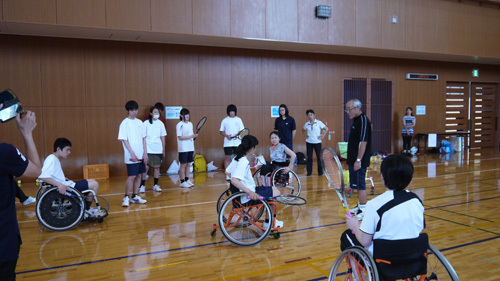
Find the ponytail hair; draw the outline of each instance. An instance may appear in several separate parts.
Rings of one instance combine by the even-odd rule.
[[[154,109],[155,109],[157,108],[153,106],[153,107],[150,108],[150,113],[148,117],[150,124],[154,123],[152,122],[153,120],[152,121],[153,117],[153,113]]]
[[[246,155],[249,150],[256,147],[257,146],[259,142],[257,138],[251,135],[247,135],[245,136],[244,136],[241,143],[236,149],[236,155],[235,159],[237,162],[241,158]]]

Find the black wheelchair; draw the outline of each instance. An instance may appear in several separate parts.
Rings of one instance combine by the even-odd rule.
[[[283,172],[290,162],[284,162],[286,163],[275,165],[277,166],[272,172],[265,174],[261,174],[262,168],[264,167],[258,167],[253,174],[254,181],[256,182],[256,186],[267,185],[262,181],[262,177],[270,177],[270,181],[271,185],[277,187],[281,195],[292,195],[299,196],[301,192],[301,184],[297,174],[292,170],[287,173]]]
[[[372,256],[365,248],[358,246],[351,246],[344,250],[336,259],[330,271],[329,280],[362,281],[371,281],[416,280],[422,281],[437,280],[446,280],[459,281],[459,278],[452,266],[440,251],[428,242],[428,237],[426,233],[422,233],[419,237],[414,239],[394,240],[390,240],[374,239],[374,255]]]
[[[40,185],[37,194],[36,215],[40,224],[51,231],[65,231],[73,228],[83,221],[97,221],[102,224],[104,218],[108,216],[109,210],[109,204],[104,198],[97,196],[91,189],[81,192],[73,188],[68,188],[65,195],[60,194],[57,187],[40,181]],[[94,212],[85,211],[85,198],[91,194],[93,196],[96,208],[92,209]],[[99,206],[98,199],[105,202],[106,207]]]

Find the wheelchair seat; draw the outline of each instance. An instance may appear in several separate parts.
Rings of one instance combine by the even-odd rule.
[[[428,235],[425,233],[421,233],[418,238],[411,239],[393,240],[377,239],[373,240],[373,255],[378,271],[379,275],[382,280],[393,280],[409,278],[425,275],[427,272],[427,251],[429,243]]]

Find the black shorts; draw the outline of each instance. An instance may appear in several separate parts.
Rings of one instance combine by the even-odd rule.
[[[76,182],[75,181],[75,185],[74,188],[81,192],[82,192],[89,189],[88,181],[86,180],[81,180]]]
[[[231,155],[236,154],[236,149],[237,147],[235,146],[233,147],[224,147],[224,152],[226,156],[227,156]]]
[[[193,154],[195,152],[191,151],[189,152],[180,152],[179,155],[179,162],[182,164],[190,163],[194,161]]]
[[[143,162],[139,162],[141,163],[127,164],[126,163],[127,168],[127,172],[128,176],[136,176],[145,172],[145,166]]]

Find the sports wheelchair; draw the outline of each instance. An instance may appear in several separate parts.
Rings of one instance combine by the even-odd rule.
[[[384,240],[378,239],[374,240],[374,254],[373,256],[364,248],[360,246],[351,246],[344,250],[336,259],[330,271],[329,280],[362,281],[360,280],[369,281],[417,280],[421,281],[436,280],[446,280],[459,281],[458,276],[451,265],[441,252],[428,242],[428,237],[426,233],[422,233],[419,237],[414,239],[394,240]]]
[[[275,227],[275,218],[270,206],[275,206],[275,213],[278,209],[276,202],[271,201],[261,200],[252,200],[242,203],[243,199],[249,195],[234,189],[236,187],[231,187],[222,193],[217,203],[218,219],[218,225],[214,224],[210,234],[213,238],[216,233],[216,229],[220,228],[224,236],[231,242],[239,246],[249,246],[256,245],[266,238],[272,231],[274,239],[279,239],[280,235],[280,227]],[[265,221],[266,218],[270,220],[267,224]]]
[[[301,184],[299,179],[297,175],[294,171],[290,170],[288,173],[284,173],[285,167],[278,167],[270,173],[270,180],[271,186],[277,187],[280,192],[280,194],[285,195],[292,195],[299,196],[301,191]],[[269,176],[269,174],[265,175],[261,174],[262,167],[259,167],[253,174],[254,182],[255,180],[257,186],[266,185],[262,181],[262,176]]]
[[[36,213],[39,223],[46,228],[52,231],[65,231],[73,228],[83,221],[97,221],[102,224],[104,218],[108,216],[109,208],[109,203],[103,198],[96,195],[91,189],[81,192],[71,187],[67,188],[66,195],[59,194],[58,187],[39,181],[40,186],[37,192],[37,196]],[[85,199],[91,193],[93,196],[96,207],[92,213],[85,210]],[[106,207],[101,207],[98,202],[98,198],[106,203]]]

